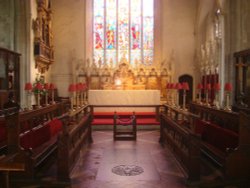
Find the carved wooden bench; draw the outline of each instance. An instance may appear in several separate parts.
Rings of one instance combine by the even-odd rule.
[[[228,150],[230,149],[234,149],[238,147],[239,134],[227,129],[221,127],[212,123],[201,120],[197,120],[196,124],[195,133],[199,134],[201,137],[201,150],[203,154],[204,154],[211,159],[217,164],[220,166],[224,166],[226,158],[228,154]]]
[[[185,171],[187,175],[187,182],[195,182],[200,180],[200,138],[192,131],[194,120],[198,117],[188,112],[184,111],[177,108],[173,108],[168,105],[163,105],[163,111],[160,118],[161,122],[160,123],[161,127],[160,128],[160,141],[163,145],[167,145],[173,152]]]
[[[7,114],[5,116],[5,122],[7,130],[7,151],[6,155],[8,155],[16,153],[20,155],[25,154],[23,158],[23,162],[25,165],[25,172],[19,174],[30,177],[34,177],[37,167],[42,163],[56,150],[57,146],[57,134],[61,131],[62,127],[62,122],[60,119],[64,116],[58,116],[63,112],[61,104],[56,104],[48,106],[42,108],[31,111],[27,111],[20,113],[14,116]]]
[[[27,155],[25,160],[26,166],[26,172],[29,177],[33,177],[35,173],[35,169],[47,159],[57,148],[57,137],[62,128],[63,122],[59,119],[63,118],[63,116],[54,119],[47,123],[43,125],[34,128],[21,134],[20,137],[20,146],[26,151],[28,151],[29,155]]]
[[[57,163],[58,169],[57,171],[58,175],[58,179],[64,181],[69,181],[71,172],[75,164],[79,158],[81,153],[83,153],[83,149],[87,147],[92,141],[91,126],[91,119],[92,121],[91,114],[87,111],[88,107],[89,106],[85,106],[68,115],[68,116],[63,119],[64,122],[63,127],[63,131],[59,134],[58,139],[58,144]]]

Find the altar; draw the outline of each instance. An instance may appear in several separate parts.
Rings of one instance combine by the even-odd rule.
[[[89,105],[98,106],[104,105],[109,106],[118,106],[120,105],[124,107],[99,107],[94,111],[100,111],[104,112],[113,111],[123,111],[130,112],[134,111],[149,112],[154,112],[156,108],[152,106],[156,105],[154,106],[160,105],[160,91],[158,90],[89,90],[88,93],[88,101]],[[140,106],[144,106],[145,107],[140,107]]]

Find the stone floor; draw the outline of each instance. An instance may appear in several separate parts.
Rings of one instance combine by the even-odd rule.
[[[113,141],[113,131],[93,131],[93,142],[85,152],[81,152],[80,158],[72,172],[71,182],[58,182],[56,179],[57,170],[55,160],[49,169],[38,175],[39,179],[29,183],[25,182],[25,185],[20,186],[16,182],[14,187],[33,188],[67,187],[78,188],[182,188],[187,187],[185,174],[183,170],[172,153],[165,147],[164,149],[158,142],[160,134],[159,130],[149,131],[137,131],[137,141]],[[209,166],[209,168],[202,168],[201,176],[202,182],[209,182],[222,179],[220,172],[215,168],[210,168],[212,166],[203,161],[203,166]],[[224,187],[222,186],[213,186],[213,184],[206,186],[199,186],[202,184],[192,187]]]
[[[72,187],[77,188],[79,187],[84,188],[100,187],[101,188],[141,188],[139,187],[148,188],[159,188],[163,187],[180,188],[185,187],[185,178],[181,168],[179,166],[171,152],[165,152],[158,142],[159,138],[159,131],[141,131],[137,133],[137,141],[113,141],[113,137],[112,131],[94,131],[93,136],[94,142],[85,156],[81,158],[77,165],[76,165],[72,175]],[[133,176],[130,174],[124,175],[117,175],[112,172],[112,168],[120,165],[128,165],[128,167],[135,165],[140,167],[144,170],[141,174]]]

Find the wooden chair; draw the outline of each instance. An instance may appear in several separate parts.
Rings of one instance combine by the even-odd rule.
[[[137,135],[137,131],[136,120],[135,112],[133,112],[132,116],[129,117],[129,119],[123,119],[117,115],[116,111],[114,114],[114,123],[113,134],[114,140],[136,140]],[[124,127],[126,128],[121,128]]]

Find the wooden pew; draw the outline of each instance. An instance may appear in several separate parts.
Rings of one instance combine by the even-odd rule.
[[[219,165],[226,179],[226,180],[235,179],[245,181],[250,177],[250,122],[250,116],[242,112],[238,113],[215,109],[193,103],[190,106],[192,111],[199,115],[200,119],[195,123],[195,133],[201,134],[201,152],[203,153]]]
[[[66,102],[61,102],[55,104],[42,107],[37,109],[26,111],[21,112],[20,115],[19,124],[20,122],[20,133],[21,133],[36,127],[47,122],[52,120],[52,119],[61,115],[67,112]]]
[[[227,155],[225,164],[224,171],[225,174],[227,179],[244,179],[249,180],[250,176],[250,125],[250,115],[248,115],[242,112],[240,112],[239,137],[239,144],[237,148],[233,150],[229,150]]]
[[[30,177],[34,177],[37,169],[43,162],[47,160],[49,156],[56,151],[57,147],[57,137],[59,132],[61,132],[63,124],[62,120],[65,115],[65,108],[63,103],[56,103],[58,104],[51,105],[38,109],[34,110],[30,112],[23,113],[20,117],[20,127],[21,131],[20,138],[20,143],[21,147],[28,151],[29,155],[25,159],[25,163],[26,171],[25,169],[26,176]],[[28,124],[28,128],[23,126]]]
[[[68,114],[63,120],[64,124],[63,125],[63,131],[59,134],[58,139],[58,144],[57,165],[58,167],[57,171],[58,175],[58,179],[64,181],[70,181],[70,174],[75,164],[79,158],[82,152],[83,148],[87,148],[88,144],[92,142],[91,125],[91,120],[92,120],[90,112],[88,110],[90,106],[86,106]]]
[[[8,151],[7,155],[15,154],[20,155],[24,153],[23,162],[25,165],[25,172],[20,174],[27,177],[32,178],[35,176],[36,169],[57,149],[57,136],[60,131],[62,127],[62,122],[60,119],[65,115],[59,116],[65,111],[63,105],[59,103],[41,108],[35,110],[22,112],[17,114],[15,122],[12,126],[7,126],[7,151]],[[6,115],[6,123],[10,121]]]
[[[190,112],[192,112],[194,114],[199,115],[200,119],[204,120],[205,121],[210,122],[219,126],[226,129],[233,131],[237,133],[239,132],[239,113],[222,110],[205,106],[206,105],[202,105],[192,102],[194,103],[190,103],[189,106]]]
[[[198,104],[194,103],[190,103],[190,110],[194,113],[200,117],[196,122],[194,132],[200,135],[202,140],[201,151],[216,164],[223,168],[225,165],[226,158],[228,153],[227,151],[229,148],[233,149],[237,148],[238,144],[239,136],[239,113],[231,112],[217,109]]]
[[[176,157],[179,161],[185,170],[187,175],[187,181],[190,182],[200,181],[200,138],[193,133],[190,129],[193,125],[194,119],[198,117],[181,109],[173,108],[167,105],[163,105],[164,110],[161,114],[161,119],[160,117],[161,122],[160,135],[160,141],[163,145],[166,144],[171,148]]]
[[[67,102],[66,100],[59,103],[32,110],[25,111],[21,111],[19,114],[19,132],[21,135],[25,133],[26,131],[26,133],[34,128],[42,125],[49,122],[50,121],[54,118],[61,115],[62,114],[66,113],[68,110],[68,100]],[[0,154],[5,152],[5,149],[7,145],[7,131],[5,119],[4,115],[5,111],[6,110],[0,110]]]

